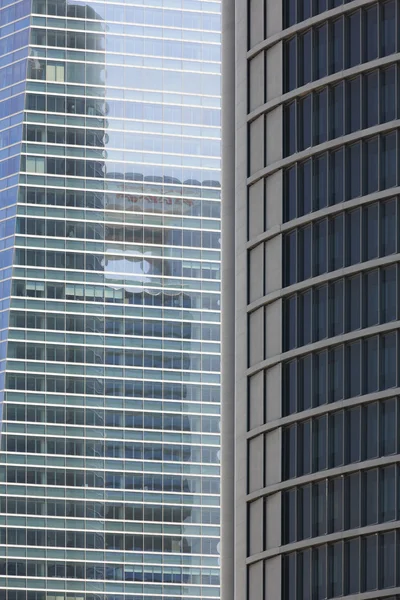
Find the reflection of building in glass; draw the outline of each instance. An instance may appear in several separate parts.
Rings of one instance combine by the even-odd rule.
[[[4,390],[0,494],[3,519],[0,529],[0,597],[6,600],[198,600],[219,596],[219,81],[219,2],[194,3],[190,11],[177,10],[166,0],[162,8],[94,2],[46,0],[23,1],[0,7],[0,28],[10,24],[11,30],[0,29],[0,55],[12,65],[4,76],[0,67],[0,294],[2,299],[0,357],[0,390]]]

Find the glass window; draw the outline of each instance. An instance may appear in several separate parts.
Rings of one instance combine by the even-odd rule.
[[[380,512],[380,522],[384,522],[391,521],[396,519],[396,505],[395,507],[396,489],[395,481],[396,475],[396,467],[392,464],[391,466],[385,467],[380,470],[380,474],[381,476],[379,488],[380,494],[379,502]]]
[[[284,396],[286,410],[286,414],[291,414],[295,413],[297,409],[296,394],[297,387],[296,380],[296,361],[294,360],[286,364],[285,371],[285,398]]]
[[[358,275],[353,277],[349,278],[347,285],[347,299],[346,303],[347,321],[347,327],[348,331],[352,331],[360,328],[361,324],[361,308],[360,303],[361,295],[360,276]]]
[[[285,27],[289,27],[293,25],[297,22],[297,12],[296,10],[297,4],[296,0],[286,0],[285,5],[284,3],[285,19]]]
[[[313,564],[312,571],[313,575],[313,579],[312,583],[313,587],[313,597],[316,600],[323,600],[327,597],[326,586],[327,581],[326,578],[327,574],[326,563],[326,546],[319,546],[313,550],[312,556]]]
[[[369,205],[365,210],[365,232],[364,236],[365,244],[364,252],[365,260],[370,260],[378,257],[379,253],[379,229],[378,225],[379,221],[379,203]]]
[[[297,39],[298,38],[294,37],[287,41],[285,48],[285,55],[286,77],[286,91],[289,91],[295,89],[297,85]]]
[[[307,549],[300,554],[301,558],[302,568],[301,586],[302,592],[302,598],[305,600],[311,600],[311,550]]]
[[[313,509],[312,513],[313,519],[313,537],[326,534],[326,482],[324,481],[313,485]]]
[[[383,533],[380,539],[380,573],[381,587],[384,588],[394,587],[396,583],[395,548],[395,532]]]
[[[313,315],[314,313],[314,341],[318,341],[327,337],[327,290],[327,286],[325,285],[319,287],[314,290],[313,302],[314,306]]]
[[[311,473],[311,421],[307,420],[299,424],[299,450],[302,458],[300,466],[301,474],[306,474]]]
[[[314,354],[314,363],[313,367],[314,375],[314,406],[319,406],[327,403],[327,388],[326,384],[327,368],[327,352],[325,351]]]
[[[382,336],[381,341],[381,352],[380,356],[381,360],[381,389],[388,389],[397,385],[397,370],[396,366],[397,364],[396,347],[397,335],[395,331]]]
[[[329,532],[337,532],[343,530],[343,477],[338,477],[330,480],[330,492],[329,499],[330,497],[329,518]]]
[[[351,133],[359,130],[361,126],[361,77],[356,77],[347,81],[347,133]]]
[[[385,189],[393,187],[397,184],[396,149],[396,142],[397,136],[395,131],[381,137],[381,188]]]
[[[342,596],[343,590],[343,575],[342,564],[343,560],[342,551],[343,546],[341,541],[329,546],[329,555],[328,574],[329,578],[328,593],[328,597],[337,597]]]
[[[331,194],[330,203],[335,204],[342,202],[344,198],[344,168],[343,163],[344,153],[343,148],[338,149],[340,150],[335,151],[330,154],[330,190]]]
[[[295,542],[297,538],[296,535],[296,490],[292,489],[287,491],[284,495],[284,504],[283,508],[284,512],[284,517],[283,521],[284,525],[284,543],[291,543]]]
[[[297,184],[296,169],[295,165],[286,171],[285,176],[285,222],[293,219],[297,217],[296,200],[296,190]]]
[[[333,413],[329,418],[329,468],[337,467],[343,464],[343,411],[336,412],[338,413]]]
[[[296,426],[292,425],[285,430],[284,435],[284,446],[285,468],[285,473],[286,479],[294,478],[297,474],[297,451],[296,430]]]
[[[292,102],[285,107],[285,156],[291,155],[296,152],[296,102]]]
[[[299,152],[311,146],[312,144],[311,136],[312,126],[312,94],[307,95],[299,100],[299,117],[298,121],[299,125]]]
[[[299,84],[300,86],[309,83],[312,79],[312,34],[311,30],[309,30],[299,37],[299,80],[300,78]]]
[[[320,471],[327,468],[327,419],[326,414],[320,417],[315,419],[313,425],[313,471]]]
[[[299,347],[310,343],[312,338],[311,334],[312,328],[312,316],[311,291],[307,289],[307,291],[299,295],[298,302],[299,317],[298,330],[298,341]]]
[[[371,536],[367,536],[364,540],[364,555],[365,591],[377,589],[377,538],[376,534]]]
[[[327,90],[326,88],[319,92],[315,93],[314,96],[313,112],[314,116],[314,145],[322,143],[326,141],[327,139],[328,119],[327,114]]]
[[[354,529],[360,526],[360,473],[354,473],[347,477],[347,502],[348,510],[344,512],[347,516],[347,529]]]
[[[296,274],[297,258],[297,238],[296,231],[293,231],[286,235],[285,240],[285,263],[286,267],[285,272],[285,285],[287,286],[292,284],[296,282],[297,278]]]
[[[336,402],[343,399],[343,345],[335,348],[330,352],[329,359],[330,360],[329,367],[329,381],[330,385],[329,394],[329,400],[332,402]]]
[[[302,410],[306,410],[310,408],[312,404],[311,400],[312,396],[311,382],[312,378],[312,355],[310,354],[299,360],[300,378],[299,386],[300,384],[301,402]]]
[[[306,485],[299,488],[298,492],[299,498],[299,504],[300,508],[299,512],[300,518],[298,539],[306,539],[311,537],[311,485]]]
[[[348,397],[352,397],[356,396],[360,394],[360,370],[361,365],[360,346],[360,342],[354,342],[348,346],[348,359],[346,375],[347,383],[347,393]]]
[[[364,409],[364,427],[365,433],[364,450],[365,458],[369,460],[378,456],[378,404],[376,403],[367,404]]]
[[[312,180],[312,163],[311,159],[300,164],[298,169],[299,183],[299,206],[298,208],[299,216],[310,213],[312,209],[311,207],[312,203],[311,178]]]
[[[364,512],[364,520],[363,525],[371,525],[377,523],[378,519],[378,501],[377,497],[378,485],[378,469],[371,469],[364,472],[364,488],[363,492]]]
[[[360,407],[356,407],[351,409],[347,412],[347,446],[348,450],[347,457],[348,462],[351,463],[357,462],[360,460],[361,438],[361,416]]]
[[[332,47],[330,69],[330,73],[335,73],[343,69],[343,18],[340,18],[332,22]]]
[[[296,553],[294,552],[283,557],[283,569],[284,595],[285,598],[296,598],[296,576],[293,574],[296,574]]]
[[[378,5],[375,4],[365,10],[364,15],[364,25],[363,48],[364,48],[363,55],[364,61],[371,61],[378,57]]]
[[[396,108],[395,91],[396,69],[395,65],[380,71],[380,77],[381,101],[380,110],[381,114],[380,117],[382,122],[387,122],[396,118]]]
[[[360,64],[361,34],[360,19],[361,11],[357,11],[347,16],[347,68],[349,68]]]
[[[361,259],[361,213],[360,209],[356,209],[347,213],[347,260],[347,264],[351,265],[359,263]]]
[[[378,92],[379,88],[378,83],[378,71],[376,70],[366,75],[364,79],[364,93],[363,97],[364,103],[364,116],[363,118],[365,127],[371,127],[379,123],[378,109],[379,105],[378,96]]]
[[[296,332],[297,314],[296,310],[297,304],[297,300],[296,296],[291,296],[286,300],[285,305],[285,350],[289,350],[296,347]]]
[[[343,267],[344,249],[344,215],[340,214],[330,220],[330,270],[334,270],[339,269]]]
[[[378,324],[379,320],[379,271],[377,270],[370,271],[365,274],[364,283],[364,306],[365,314],[364,316],[365,326],[369,327]]]
[[[314,79],[319,79],[327,75],[327,24],[315,28],[314,33]]]
[[[331,284],[329,297],[330,301],[329,321],[329,335],[334,336],[339,335],[344,332],[344,283],[343,279],[339,279]]]
[[[380,52],[381,56],[386,56],[395,52],[396,52],[396,39],[395,35],[396,21],[396,9],[394,0],[387,1],[389,2],[384,2],[381,6],[381,16],[380,39]]]
[[[364,348],[365,353],[364,358],[364,383],[365,393],[371,393],[377,391],[378,387],[378,340],[377,335],[366,340],[365,339]]]
[[[327,154],[323,154],[316,157],[313,162],[314,171],[313,174],[314,206],[314,210],[318,210],[325,207],[327,204]]]
[[[323,220],[316,222],[314,226],[314,276],[316,276],[326,272],[327,270],[327,219],[323,219]]]
[[[396,266],[393,266],[382,269],[381,286],[381,322],[384,323],[396,320],[397,308],[397,270]]]
[[[396,199],[392,199],[381,204],[381,255],[384,256],[392,254],[396,252],[396,243],[397,235],[396,237],[397,225],[397,203]]]
[[[380,409],[380,454],[383,456],[393,454],[397,452],[396,435],[396,399],[391,399],[381,402]]]
[[[299,281],[304,280],[310,278],[312,275],[312,259],[311,236],[312,232],[311,229],[311,225],[309,225],[300,229],[299,230],[299,266]]]
[[[360,562],[359,539],[355,538],[345,542],[345,564],[347,565],[346,574],[346,585],[345,594],[353,594],[358,592],[360,588],[359,582],[360,574]]]
[[[344,134],[344,112],[343,108],[344,102],[344,83],[342,82],[331,88],[330,95],[330,137],[331,139],[339,137]]]
[[[347,178],[347,195],[348,199],[351,199],[360,196],[361,190],[360,179],[361,181],[361,165],[360,161],[361,155],[361,148],[360,143],[355,143],[348,147],[346,180]]]

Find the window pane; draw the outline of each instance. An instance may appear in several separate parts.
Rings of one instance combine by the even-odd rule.
[[[360,196],[361,191],[360,178],[361,173],[360,154],[360,143],[356,143],[348,147],[346,180],[347,178],[347,195],[348,199],[351,199]]]
[[[381,389],[387,389],[391,387],[395,387],[397,383],[397,370],[396,365],[397,361],[396,356],[396,348],[397,334],[394,332],[382,336],[381,341]]]
[[[327,352],[323,351],[315,354],[314,357],[314,406],[318,406],[327,403],[327,388],[326,384],[327,366]]]
[[[365,428],[365,455],[366,459],[374,458],[378,456],[378,405],[375,401],[375,403],[367,404],[364,410]]]
[[[312,259],[311,236],[311,225],[299,229],[299,281],[304,280],[311,277],[312,273]]]
[[[314,291],[314,311],[313,309],[314,317],[314,341],[317,341],[327,337],[327,285],[318,287]]]
[[[343,577],[342,563],[343,559],[342,554],[342,541],[334,544],[330,547],[329,574],[329,580],[328,597],[338,597],[342,595],[343,587],[342,581]]]
[[[396,15],[395,4],[394,0],[391,0],[382,4],[381,13],[381,25],[380,36],[381,56],[386,56],[395,52],[396,50],[395,35]]]
[[[300,430],[300,438],[301,447],[300,449],[302,457],[302,464],[301,466],[303,474],[311,473],[311,421],[309,420],[304,422],[303,422],[299,428]]]
[[[361,43],[360,20],[361,11],[356,11],[347,18],[347,68],[360,64],[360,47]]]
[[[337,467],[343,464],[343,412],[341,411],[331,415],[329,419],[329,468]]]
[[[361,259],[361,236],[360,232],[361,222],[361,213],[360,208],[352,211],[347,214],[347,247],[348,249],[347,264],[351,265],[359,263]]]
[[[344,299],[343,295],[344,289],[344,281],[342,279],[333,283],[330,287],[330,307],[329,316],[330,320],[329,327],[329,335],[334,336],[339,335],[344,332]]]
[[[377,391],[378,387],[378,340],[377,335],[366,340],[364,344],[364,383],[365,393],[371,393]]]
[[[364,477],[364,485],[365,487],[363,497],[365,518],[364,519],[363,525],[371,525],[377,523],[378,519],[378,502],[377,498],[378,482],[378,473],[377,469],[370,469],[365,472]]]
[[[378,234],[378,225],[379,205],[376,203],[368,206],[365,210],[365,220],[364,249],[365,260],[370,260],[378,257],[379,253]]]
[[[360,359],[361,361],[360,352],[360,342],[356,342],[349,345],[348,350],[348,361],[346,379],[347,377],[347,393],[348,397],[352,397],[356,396],[360,394]]]
[[[313,485],[313,509],[312,513],[313,517],[313,536],[326,535],[326,482],[324,481]]]
[[[314,276],[319,275],[327,271],[327,219],[324,219],[314,224]]]
[[[369,194],[377,191],[379,186],[378,171],[379,160],[378,155],[378,137],[374,137],[373,139],[368,140],[365,144],[365,160],[364,164],[365,168],[365,193]]]
[[[337,72],[343,69],[343,19],[339,18],[332,23],[332,50],[331,59],[330,72],[333,73]]]
[[[379,272],[377,269],[372,271],[367,272],[364,277],[364,303],[365,313],[364,318],[365,326],[369,327],[378,324],[379,320]]]
[[[347,412],[347,445],[348,449],[347,458],[347,462],[352,463],[360,461],[361,423],[361,416],[360,407],[355,408],[351,409]]]
[[[296,152],[296,102],[292,102],[287,106],[285,108],[285,156],[291,155]]]
[[[313,106],[314,118],[314,145],[319,144],[325,142],[327,139],[328,117],[327,116],[327,88],[318,93],[314,93],[314,102]]]
[[[379,104],[378,99],[378,71],[373,71],[366,75],[364,79],[365,92],[364,97],[364,119],[365,127],[370,127],[375,125],[379,122],[378,109]]]
[[[352,331],[360,328],[361,324],[361,313],[360,300],[361,296],[360,291],[360,275],[352,277],[348,280],[347,291],[346,307],[347,315],[347,327],[348,331]]]
[[[359,583],[360,567],[359,539],[355,538],[345,543],[345,551],[346,549],[345,558],[345,563],[347,566],[347,583],[345,593],[348,594],[357,593],[360,587]]]
[[[296,365],[296,361],[294,360],[285,365],[285,379],[284,383],[285,389],[284,401],[286,410],[285,409],[285,414],[292,414],[297,411],[296,394],[297,387],[296,382],[296,374],[297,370]]]
[[[382,269],[381,290],[381,322],[384,323],[396,320],[397,292],[397,270],[396,266],[393,266]]]
[[[365,62],[373,60],[378,57],[378,7],[376,4],[364,11],[364,17],[365,21],[364,26],[364,37],[363,41],[364,51],[364,60]]]
[[[318,600],[324,600],[326,597],[326,585],[327,581],[326,576],[326,546],[321,546],[313,550],[313,565],[312,569],[313,575],[313,599]]]
[[[335,270],[343,267],[344,247],[344,216],[345,215],[341,214],[331,219],[330,224],[330,270]]]
[[[284,433],[284,445],[285,467],[285,478],[288,479],[296,477],[297,473],[296,465],[297,459],[296,427],[295,425],[287,428]]]
[[[397,140],[396,132],[381,137],[381,188],[386,189],[395,186],[397,182],[396,153],[396,138]]]
[[[310,94],[300,99],[299,104],[299,149],[300,151],[311,146],[312,144],[311,140],[312,120],[312,105],[311,94]]]
[[[395,485],[396,467],[393,465],[381,469],[380,494],[380,522],[392,521],[396,519],[396,511],[395,502],[396,492]]]
[[[381,584],[383,588],[393,587],[396,585],[395,548],[395,532],[389,532],[382,535],[380,541],[380,549],[381,555],[380,559],[381,571]]]
[[[395,90],[396,68],[393,66],[381,71],[380,75],[381,97],[381,123],[396,119],[396,111]]]
[[[286,300],[285,305],[285,327],[284,325],[285,333],[285,350],[290,350],[296,346],[296,333],[297,311],[296,313],[297,300],[296,296],[292,296]]]
[[[316,157],[313,164],[314,170],[313,176],[314,196],[314,210],[318,210],[325,207],[327,204],[327,154],[323,154]]]
[[[296,489],[292,489],[285,492],[284,497],[284,517],[283,521],[284,525],[284,543],[291,543],[297,540],[296,533],[296,509],[297,505],[296,498]]]
[[[332,402],[336,402],[344,398],[343,385],[343,346],[339,346],[330,352],[329,377],[330,386],[329,395],[329,400]]]
[[[311,30],[309,30],[299,37],[299,52],[300,58],[299,63],[300,77],[299,85],[304,85],[312,80],[312,52],[311,54],[312,41]]]
[[[286,171],[285,176],[285,222],[293,219],[297,217],[296,200],[296,180],[297,182],[296,173],[296,167],[294,166]]]
[[[312,356],[309,354],[301,359],[299,362],[300,376],[299,387],[301,395],[301,404],[302,410],[306,410],[312,406],[311,398],[312,390],[311,391],[312,368]]]
[[[347,514],[347,529],[352,529],[356,528],[360,526],[360,477],[358,473],[352,474],[347,477],[347,503],[348,509],[345,514]]]
[[[396,252],[396,248],[397,214],[397,201],[394,199],[381,203],[381,255],[384,256],[392,254]]]
[[[364,557],[365,579],[365,590],[373,590],[377,588],[377,535],[372,535],[374,536],[369,536],[364,539]]]
[[[344,169],[343,164],[344,152],[342,148],[330,154],[330,171],[329,175],[330,179],[330,190],[331,194],[330,201],[331,204],[336,204],[342,202],[344,198]]]
[[[311,342],[312,336],[311,337],[312,325],[312,314],[311,295],[311,291],[309,290],[299,295],[298,300],[299,319],[298,328],[298,342],[299,346],[305,345]]]
[[[389,399],[381,403],[380,426],[380,449],[383,456],[396,453],[396,399]]]
[[[285,56],[286,78],[286,91],[290,91],[297,87],[297,60],[296,52],[297,42],[297,38],[293,37],[286,43],[285,48]]]
[[[326,415],[315,419],[313,429],[313,472],[323,470],[327,467],[327,419]]]
[[[300,512],[299,510],[300,518],[300,525],[299,529],[301,533],[299,534],[298,539],[305,539],[311,537],[311,485],[306,485],[299,488],[299,496]]]
[[[297,258],[296,245],[297,240],[296,231],[293,231],[285,236],[285,267],[286,265],[285,274],[285,285],[287,286],[295,283],[297,278],[296,275]]]
[[[314,62],[315,60],[314,69],[314,79],[319,79],[327,75],[327,24],[315,28],[314,33]]]
[[[335,532],[343,530],[343,477],[337,477],[330,482],[330,489],[329,528],[329,532]]]
[[[347,133],[351,133],[360,129],[361,125],[361,77],[355,77],[357,78],[350,79],[347,84],[347,94],[348,98],[347,115]]]
[[[299,212],[298,217],[311,212],[312,198],[311,184],[312,172],[312,162],[313,161],[309,160],[299,164],[298,172],[299,178],[299,206],[298,210]]]

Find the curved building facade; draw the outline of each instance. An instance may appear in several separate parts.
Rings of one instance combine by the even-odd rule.
[[[84,0],[0,0],[0,388],[2,404],[0,475],[0,600],[199,600],[219,597],[219,396],[220,190],[220,3],[194,1],[184,8],[171,0],[160,2],[111,2]]]
[[[399,183],[399,98],[400,4],[394,0],[384,2],[325,0],[251,0],[236,4],[234,21],[229,18],[230,2],[225,2],[223,66],[223,133],[233,128],[236,138],[223,148],[223,164],[236,172],[235,182],[223,179],[223,260],[230,261],[223,279],[223,305],[230,309],[223,316],[223,339],[234,331],[236,364],[228,359],[233,347],[223,348],[223,443],[232,450],[223,456],[222,539],[233,534],[237,540],[234,554],[223,544],[222,599],[320,600],[343,597],[380,600],[398,598],[400,593],[399,349]],[[235,222],[235,236],[224,235],[229,219]],[[231,64],[229,45],[236,47],[236,65]],[[234,591],[227,570],[235,570]],[[234,472],[234,483],[223,480],[227,473]]]

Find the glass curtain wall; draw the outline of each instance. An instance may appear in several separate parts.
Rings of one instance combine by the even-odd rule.
[[[0,58],[8,69],[0,100],[0,141],[0,203],[0,253],[0,286],[4,286],[0,369],[5,370],[0,475],[0,597],[9,600],[198,600],[219,596],[219,371],[220,207],[220,3],[211,1],[105,2],[34,0],[0,7],[0,26],[6,23],[10,33],[0,35]]]

